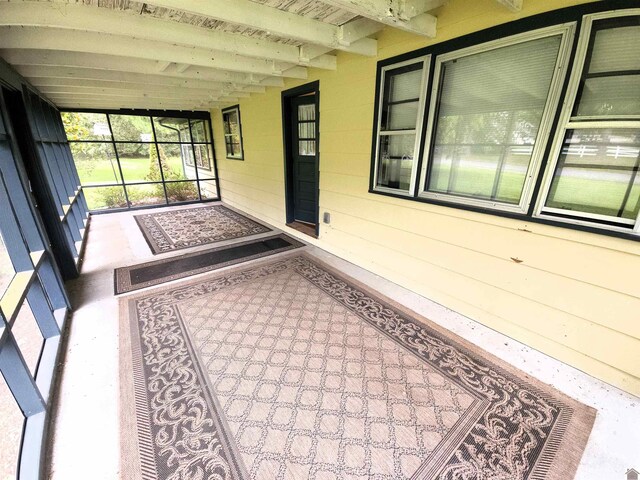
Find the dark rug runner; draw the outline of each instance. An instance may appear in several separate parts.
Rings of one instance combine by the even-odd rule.
[[[153,254],[157,254],[186,248],[259,234],[271,231],[270,228],[222,205],[214,205],[212,206],[187,208],[133,216],[134,217]]]
[[[595,411],[422,317],[310,255],[291,252],[276,259],[270,258],[121,298],[120,365],[120,418],[123,477],[145,480],[188,479],[245,480],[371,479],[385,480],[572,480],[593,424]]]
[[[304,244],[284,234],[280,234],[252,241],[248,241],[164,259],[115,269],[114,274],[114,290],[116,295],[128,292],[228,266],[304,246]]]

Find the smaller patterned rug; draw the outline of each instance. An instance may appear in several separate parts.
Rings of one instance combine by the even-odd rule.
[[[301,247],[306,245],[284,234],[280,234],[263,238],[205,250],[120,268],[114,269],[114,290],[116,295],[210,271]]]
[[[222,205],[216,205],[208,207],[197,207],[140,215],[134,217],[146,240],[153,254],[157,254],[192,247],[269,232],[271,229],[232,210]]]

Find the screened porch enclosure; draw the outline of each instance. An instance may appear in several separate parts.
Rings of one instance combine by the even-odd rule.
[[[640,469],[640,322],[640,6],[636,0],[104,0],[67,1],[0,0],[0,480],[231,479],[259,480],[358,479],[388,480],[482,478],[561,480],[621,477],[629,467]]]
[[[166,112],[156,115],[68,111],[62,113],[62,118],[89,209],[94,212],[176,204],[220,199],[209,115],[200,113]]]

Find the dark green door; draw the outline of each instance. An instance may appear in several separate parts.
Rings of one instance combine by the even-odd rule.
[[[293,182],[293,210],[294,220],[315,224],[317,220],[317,193],[318,189],[317,180],[317,129],[315,95],[307,95],[291,99],[292,138]]]

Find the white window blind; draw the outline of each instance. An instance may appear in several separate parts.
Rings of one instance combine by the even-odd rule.
[[[550,171],[542,213],[563,216],[573,221],[589,221],[606,222],[625,228],[637,227],[640,208],[640,56],[640,17],[623,17],[619,19],[607,18],[593,22],[583,35],[581,42],[586,45],[582,72],[577,71],[573,74],[581,77],[573,109],[573,115],[569,115],[560,138],[561,143]]]
[[[429,192],[513,204],[520,202],[550,89],[562,40],[562,35],[554,35],[494,49],[441,62],[438,111],[435,118],[434,143],[431,151],[430,170],[425,190]]]

